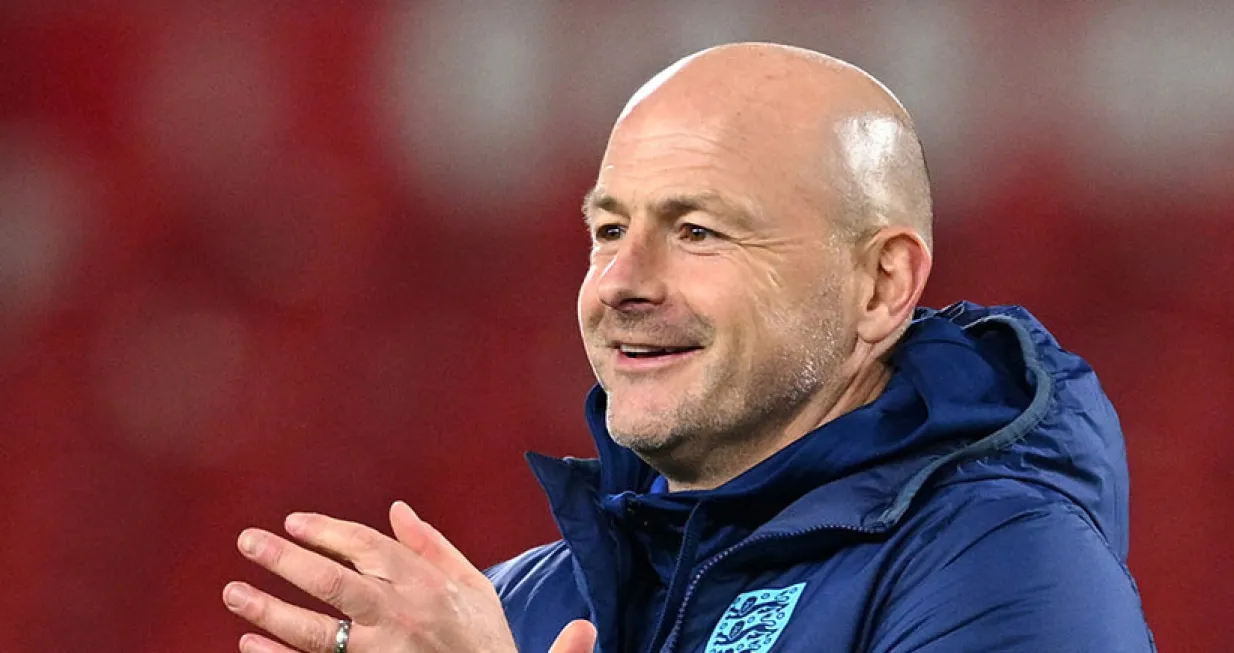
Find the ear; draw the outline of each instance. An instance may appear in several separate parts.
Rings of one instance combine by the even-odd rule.
[[[932,256],[926,244],[919,234],[907,227],[888,227],[880,230],[866,242],[859,253],[858,265],[868,281],[862,285],[863,296],[856,322],[856,330],[860,339],[874,346],[880,353],[891,346],[909,321],[923,291],[932,267]]]

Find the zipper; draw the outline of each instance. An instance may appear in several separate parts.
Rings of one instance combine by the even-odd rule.
[[[700,536],[699,531],[703,522],[704,502],[698,502],[690,514],[685,524],[682,542],[673,575],[664,597],[664,607],[653,631],[651,646],[654,647],[661,631],[671,617],[668,613],[672,606],[684,603],[687,588],[693,581],[691,574],[686,573],[693,567]],[[668,641],[667,633],[664,640]]]
[[[834,524],[824,524],[797,531],[779,534],[756,536],[734,545],[712,557],[695,572],[685,592],[678,610],[674,624],[663,645],[660,649],[660,653],[672,653],[677,642],[689,602],[705,574],[725,559],[742,550],[763,542],[780,539],[790,539],[826,530],[840,530],[865,534],[876,534],[887,528],[865,528]]]

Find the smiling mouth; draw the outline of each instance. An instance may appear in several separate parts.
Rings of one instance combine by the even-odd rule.
[[[649,359],[664,358],[691,352],[703,348],[699,346],[666,346],[644,345],[620,345],[615,348],[624,357],[632,359]]]

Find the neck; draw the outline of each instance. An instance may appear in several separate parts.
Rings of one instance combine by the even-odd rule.
[[[810,432],[837,418],[872,402],[882,394],[893,373],[885,362],[875,359],[847,378],[847,382],[832,391],[819,394],[821,401],[809,402],[785,423],[774,425],[771,432],[761,437],[744,437],[728,446],[708,452],[701,465],[693,465],[689,474],[671,473],[676,470],[660,470],[667,480],[669,492],[713,489],[724,484],[765,460]]]

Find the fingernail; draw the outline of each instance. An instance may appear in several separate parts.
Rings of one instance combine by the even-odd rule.
[[[259,544],[259,539],[257,535],[250,531],[244,531],[241,535],[238,541],[238,546],[241,551],[248,555],[257,555]]]
[[[287,531],[294,535],[300,535],[305,525],[306,517],[301,513],[292,513],[287,516],[284,526]]]
[[[401,500],[399,500],[394,503],[394,509],[404,510],[408,513],[414,518],[419,519],[418,515],[415,512],[408,504]]]
[[[251,592],[243,584],[235,583],[231,583],[226,588],[224,594],[224,600],[227,606],[234,610],[241,610],[247,605],[251,597]]]
[[[247,633],[239,639],[239,650],[243,653],[267,653],[271,650],[266,641],[262,638],[251,633]]]

